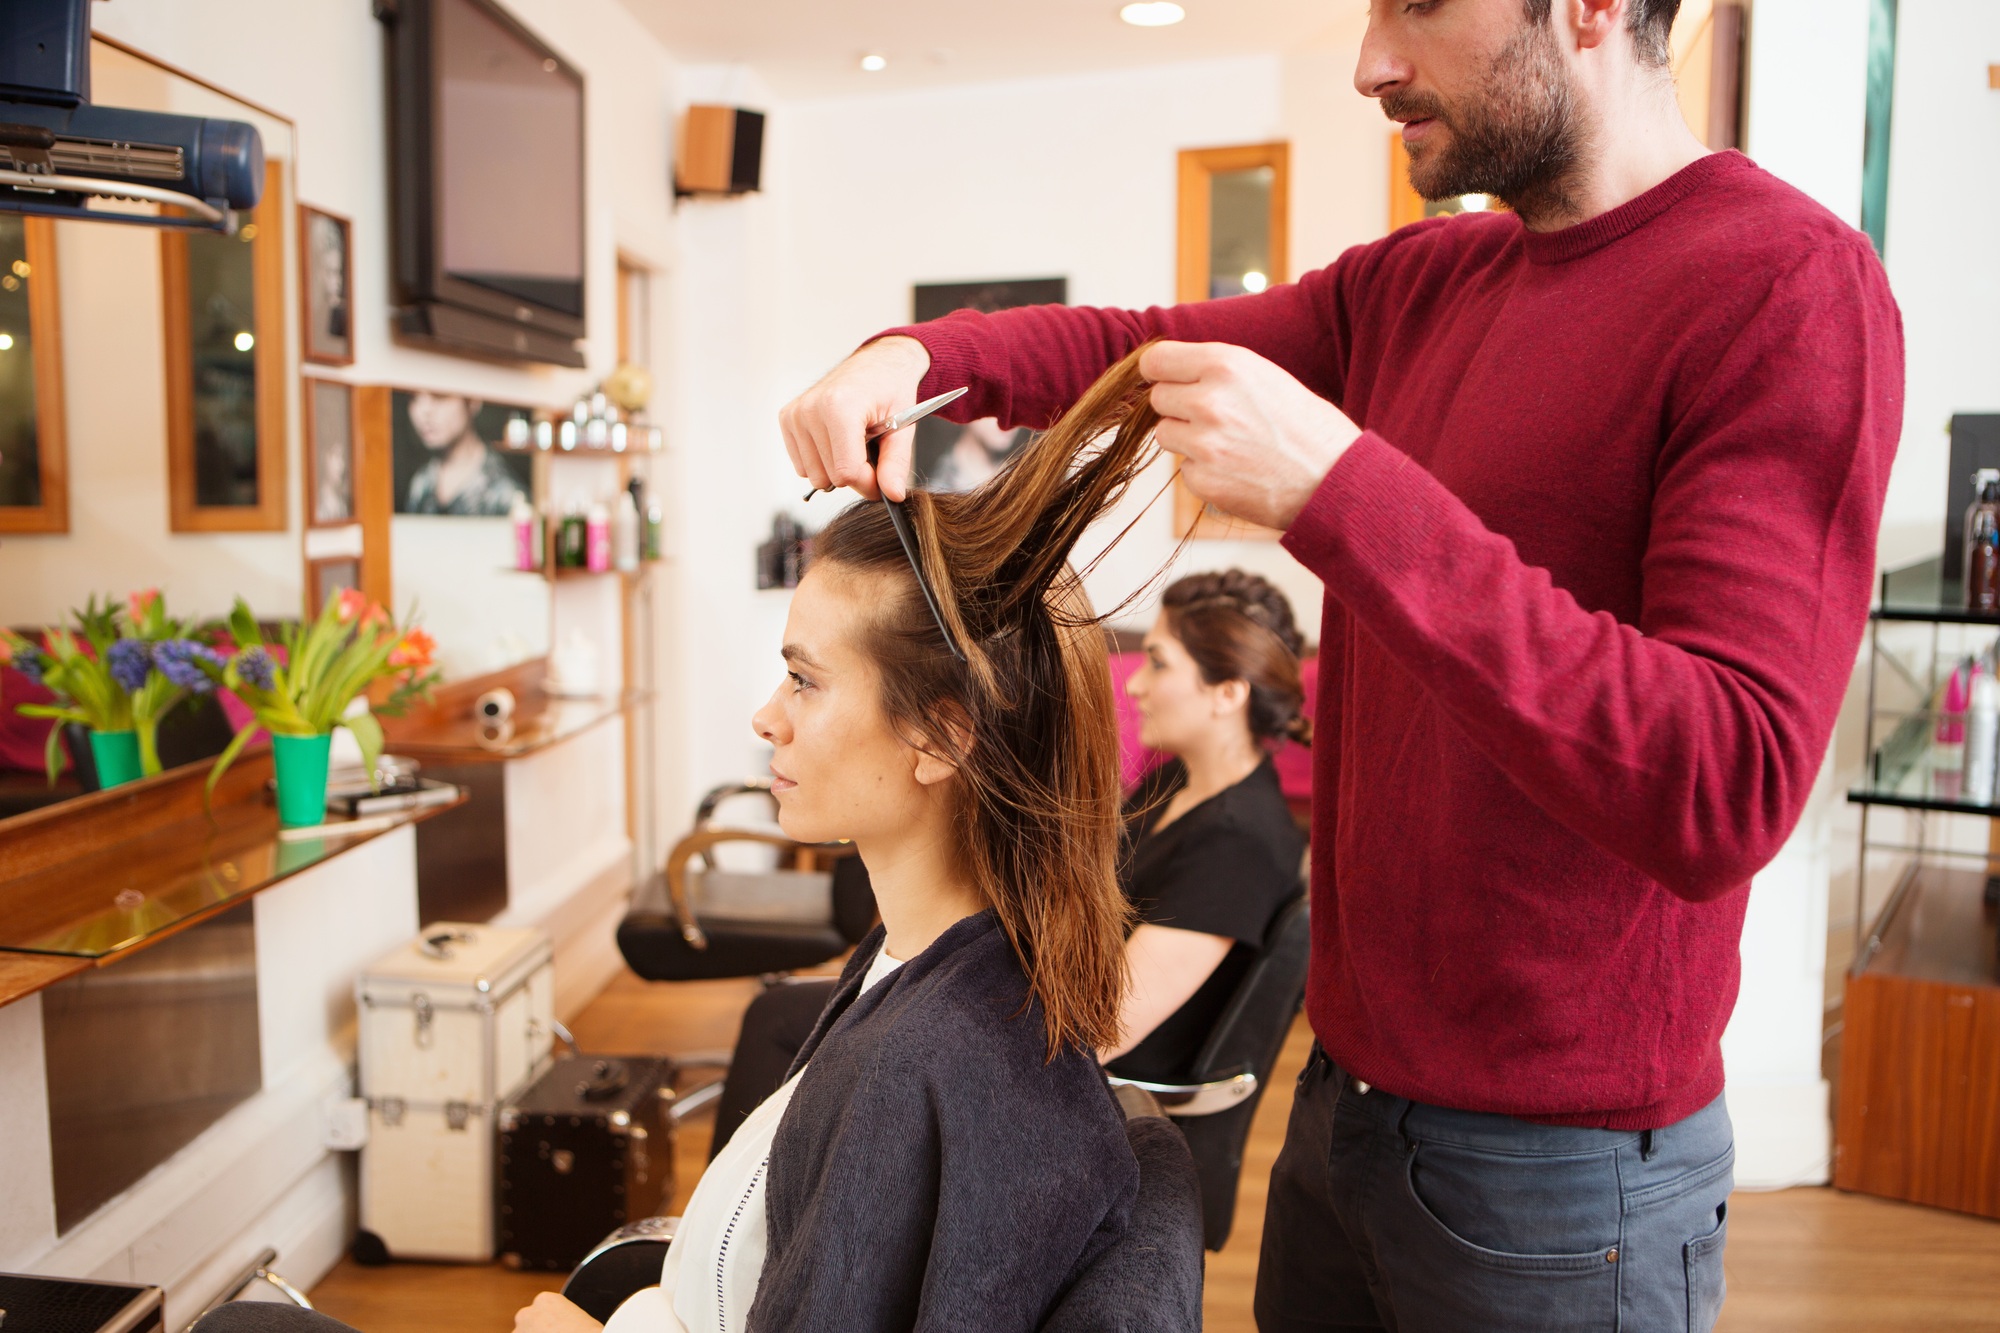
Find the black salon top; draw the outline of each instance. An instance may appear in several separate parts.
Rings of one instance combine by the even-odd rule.
[[[1149,773],[1126,803],[1127,818],[1121,847],[1120,880],[1141,922],[1225,937],[1236,943],[1195,994],[1130,1051],[1106,1066],[1115,1075],[1155,1082],[1184,1082],[1206,1038],[1260,949],[1268,929],[1281,908],[1301,890],[1300,865],[1307,838],[1290,813],[1273,764],[1267,759],[1245,779],[1196,805],[1164,829],[1153,831],[1169,800],[1187,784],[1185,765],[1175,760]]]

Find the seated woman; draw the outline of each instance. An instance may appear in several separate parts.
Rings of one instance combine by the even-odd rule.
[[[1141,712],[1141,742],[1175,757],[1145,777],[1128,802],[1119,876],[1140,920],[1125,947],[1131,980],[1121,1013],[1119,1043],[1104,1053],[1110,1073],[1143,1082],[1187,1082],[1193,1062],[1284,905],[1301,891],[1300,866],[1306,840],[1287,807],[1269,751],[1284,738],[1309,741],[1298,657],[1303,642],[1284,594],[1257,575],[1231,570],[1185,577],[1166,589],[1158,619],[1143,640],[1146,660],[1125,685]]]
[[[805,843],[850,837],[867,862],[883,923],[855,952],[783,1086],[750,1114],[698,1182],[657,1286],[630,1298],[606,1326],[610,1333],[714,1333],[739,1330],[1036,1330],[1078,1275],[1123,1235],[1138,1176],[1121,1115],[1093,1055],[1116,1039],[1128,909],[1116,879],[1119,779],[1113,702],[1101,635],[1067,553],[1148,461],[1154,418],[1130,357],[993,481],[968,495],[914,494],[907,509],[940,610],[933,618],[883,505],[853,504],[820,533],[785,627],[786,678],[752,723],[771,745],[781,827]],[[517,1315],[517,1330],[594,1329],[581,1310],[550,1294]],[[970,660],[954,658],[944,627]]]

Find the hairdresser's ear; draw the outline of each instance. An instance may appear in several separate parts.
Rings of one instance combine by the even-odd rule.
[[[935,785],[956,777],[958,766],[941,756],[925,749],[913,750],[914,759],[912,772],[917,782],[925,786]]]
[[[1224,717],[1247,710],[1250,693],[1249,683],[1241,677],[1224,681],[1213,687],[1211,695],[1216,716]]]

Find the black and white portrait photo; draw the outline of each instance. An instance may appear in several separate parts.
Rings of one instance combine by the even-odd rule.
[[[303,271],[302,309],[304,325],[303,358],[312,363],[342,365],[353,363],[351,224],[346,218],[302,204],[300,208],[300,230]]]

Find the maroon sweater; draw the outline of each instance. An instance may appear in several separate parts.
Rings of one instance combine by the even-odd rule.
[[[1632,1129],[1664,1126],[1706,1105],[1724,1085],[1719,1041],[1737,995],[1741,930],[1751,877],[1780,850],[1812,790],[1851,671],[1870,599],[1878,519],[1903,416],[1900,316],[1866,239],[1739,154],[1709,156],[1617,210],[1556,234],[1529,234],[1511,214],[1470,215],[1415,224],[1267,294],[1141,312],[1042,307],[903,328],[931,350],[922,395],[969,383],[955,415],[1045,426],[1113,361],[1148,337],[1237,343],[1273,360],[1364,427],[1283,539],[1325,585],[1315,756],[1313,949],[1307,1012],[1325,1050],[1356,1076],[1419,1101],[1554,1122]]]

